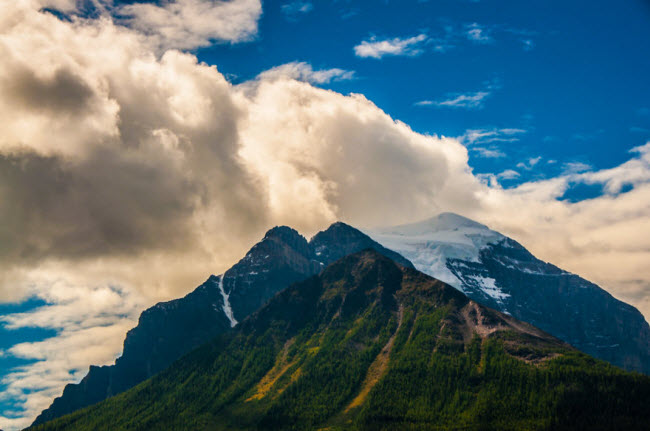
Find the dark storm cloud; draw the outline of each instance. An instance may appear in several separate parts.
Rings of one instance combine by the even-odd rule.
[[[4,220],[0,227],[0,256],[5,263],[9,260],[36,260],[54,256],[62,258],[89,258],[107,254],[131,254],[146,248],[166,246],[176,247],[184,245],[191,233],[187,221],[194,209],[199,188],[190,181],[173,177],[161,167],[126,158],[115,152],[98,150],[81,163],[68,162],[57,156],[43,156],[27,150],[0,156],[0,219]]]

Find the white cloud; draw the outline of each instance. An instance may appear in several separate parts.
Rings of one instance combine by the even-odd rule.
[[[527,160],[523,162],[519,162],[516,166],[521,169],[530,170],[532,170],[542,159],[541,155],[536,157],[531,157],[527,159]],[[547,163],[551,163],[553,161],[547,161]]]
[[[281,7],[282,12],[288,20],[293,21],[297,20],[300,16],[308,13],[313,10],[313,3],[310,1],[302,1],[298,0],[290,3],[283,4]]]
[[[579,175],[577,179],[587,184],[603,184],[605,192],[612,194],[616,194],[620,192],[625,185],[636,185],[650,182],[650,142],[644,145],[633,148],[630,152],[639,156],[611,169],[605,169],[593,172],[585,172],[594,169],[589,165],[577,163],[578,169],[574,168],[569,172],[584,172]]]
[[[499,158],[506,157],[506,154],[502,151],[495,147],[473,147],[471,150],[476,153],[479,157],[486,158]]]
[[[498,79],[494,79],[484,83],[485,89],[481,91],[461,93],[448,93],[445,99],[435,101],[427,100],[420,101],[415,104],[417,106],[431,106],[464,109],[483,109],[486,99],[490,97],[494,91],[502,88]]]
[[[8,400],[22,404],[23,411],[12,417],[0,416],[0,421],[5,429],[21,429],[29,426],[36,415],[55,398],[60,395],[63,387],[72,381],[78,381],[87,373],[89,364],[105,365],[114,361],[116,352],[121,351],[121,342],[126,331],[133,327],[137,320],[125,318],[116,319],[109,325],[89,327],[77,330],[65,330],[58,335],[40,342],[16,344],[8,352],[19,358],[38,360],[33,363],[12,369],[3,377],[2,382],[6,387],[0,396],[0,400]]]
[[[582,162],[577,161],[573,162],[568,162],[563,164],[563,173],[564,175],[579,173],[591,170],[592,166],[589,164]]]
[[[498,174],[497,173],[497,178],[505,180],[510,180],[515,179],[520,177],[520,175],[518,172],[511,169],[507,169]]]
[[[501,158],[506,157],[506,153],[500,148],[501,144],[518,142],[523,134],[527,133],[526,129],[514,128],[493,128],[489,129],[471,129],[466,131],[463,135],[458,138],[460,142],[466,145],[470,151],[477,156],[483,158]]]
[[[8,317],[14,327],[31,324],[58,329],[60,335],[37,344],[18,344],[9,353],[44,360],[10,373],[11,396],[24,401],[24,425],[61,392],[64,383],[77,380],[90,363],[108,363],[119,353],[125,329],[132,325],[137,311],[156,301],[178,297],[200,283],[209,273],[218,273],[234,263],[271,225],[290,224],[308,236],[338,219],[360,226],[397,224],[424,218],[441,211],[453,211],[472,217],[514,237],[541,258],[600,283],[616,295],[632,302],[650,317],[650,269],[650,237],[638,233],[650,230],[649,145],[638,147],[627,162],[611,169],[576,172],[503,190],[497,181],[513,174],[493,175],[487,182],[472,173],[467,151],[500,150],[496,145],[519,140],[526,130],[502,127],[471,130],[458,139],[419,134],[389,116],[361,94],[345,96],[297,80],[316,82],[344,78],[345,72],[316,71],[298,63],[239,86],[232,86],[215,67],[199,63],[194,56],[176,51],[157,52],[157,45],[138,31],[114,24],[110,19],[61,21],[39,11],[39,2],[0,0],[0,116],[3,120],[0,155],[0,299],[4,301],[33,296],[45,298],[50,305],[28,314]],[[570,185],[578,182],[603,184],[606,195],[576,203],[559,200]],[[3,428],[17,427],[17,421],[3,422]],[[25,390],[35,391],[21,399]]]
[[[168,48],[185,49],[192,49],[208,45],[212,42],[241,42],[250,40],[257,35],[259,17],[262,12],[262,6],[260,0],[164,0],[161,5],[150,3],[137,3],[121,6],[118,10],[118,14],[126,17],[128,25],[152,37],[163,50]]]
[[[416,36],[405,38],[396,37],[391,39],[378,39],[374,36],[354,47],[355,54],[359,57],[380,59],[385,56],[414,56],[422,53],[422,43],[426,41],[428,37],[424,33]]]
[[[305,62],[293,62],[278,66],[261,73],[257,79],[267,80],[282,79],[280,78],[292,79],[317,84],[326,84],[334,81],[349,80],[354,78],[354,72],[337,68],[314,70],[311,65]]]
[[[50,8],[64,12],[68,13],[76,11],[77,7],[77,0],[37,0],[37,4],[44,8]]]
[[[478,91],[480,92],[475,92],[460,94],[456,94],[450,95],[450,98],[445,100],[435,101],[424,100],[416,103],[419,106],[430,106],[458,108],[469,109],[480,109],[484,107],[485,99],[489,97],[491,93],[488,91]]]
[[[378,59],[390,55],[402,55],[413,56],[422,54],[426,51],[440,53],[444,53],[458,47],[470,44],[481,45],[487,45],[495,42],[494,34],[513,33],[519,38],[526,37],[521,40],[525,50],[533,49],[534,43],[529,37],[536,33],[523,30],[505,28],[495,25],[483,25],[475,22],[466,24],[460,23],[447,22],[439,32],[428,31],[419,35],[410,37],[380,38],[373,36],[354,47],[355,53],[358,57],[374,58]],[[429,103],[422,101],[424,105],[433,103]]]
[[[24,411],[16,417],[0,417],[3,426],[12,429],[28,427],[35,415],[55,397],[60,395],[62,387],[71,381],[77,381],[85,375],[90,364],[102,365],[112,363],[121,348],[121,342],[127,330],[134,326],[143,304],[142,299],[123,289],[107,287],[89,288],[82,286],[73,286],[60,281],[44,289],[42,285],[32,293],[48,304],[26,312],[0,316],[0,321],[8,331],[24,328],[41,328],[57,330],[57,336],[36,342],[27,342],[14,345],[5,353],[18,358],[29,360],[28,364],[9,370],[0,383],[4,386],[0,401],[9,401],[21,403]]]
[[[526,133],[526,130],[517,128],[492,128],[490,129],[468,129],[459,139],[467,145],[482,144],[514,142],[519,141],[521,135]]]
[[[468,40],[480,44],[486,44],[494,42],[492,38],[489,34],[489,31],[486,27],[482,26],[477,23],[472,23],[465,26],[465,34]]]

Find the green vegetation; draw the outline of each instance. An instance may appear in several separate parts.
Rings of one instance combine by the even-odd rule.
[[[35,428],[39,430],[253,430],[257,429],[284,430],[328,429],[333,430],[471,430],[650,429],[650,378],[621,370],[587,356],[529,326],[475,304],[450,287],[411,270],[404,269],[374,253],[368,252],[341,259],[322,274],[285,290],[231,334],[220,337],[176,362],[165,372],[116,397]],[[364,387],[366,392],[351,405]]]

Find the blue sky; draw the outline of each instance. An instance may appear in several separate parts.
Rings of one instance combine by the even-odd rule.
[[[393,117],[405,122],[418,132],[460,136],[471,130],[520,129],[521,133],[506,137],[517,141],[486,145],[493,153],[471,152],[470,164],[477,173],[498,173],[510,168],[521,175],[503,183],[508,187],[534,178],[557,175],[571,163],[586,164],[598,169],[615,166],[629,158],[628,150],[645,142],[650,136],[650,10],[650,3],[636,0],[615,4],[599,1],[447,1],[401,1],[265,2],[258,37],[252,43],[216,45],[196,52],[202,61],[215,65],[235,83],[241,82],[277,65],[295,61],[310,62],[315,69],[339,68],[354,71],[355,79],[329,83],[326,87],[342,93],[362,93]],[[387,55],[379,59],[356,56],[354,47],[367,40],[406,39],[424,34],[427,38],[415,46],[418,52],[404,55]],[[477,106],[417,106],[422,101],[444,102],[460,95],[472,95],[487,93]],[[542,156],[534,171],[516,165]],[[298,10],[302,4],[304,12],[286,13],[286,6],[294,4]],[[472,39],[470,30],[480,29],[483,40]]]
[[[641,235],[650,223],[650,151],[650,87],[650,2],[638,0],[620,2],[590,1],[403,0],[399,1],[266,1],[232,0],[243,8],[220,22],[220,3],[209,0],[141,2],[136,0],[36,0],[31,4],[0,0],[1,5],[21,18],[0,23],[0,48],[8,47],[0,65],[0,113],[6,125],[0,139],[0,167],[25,167],[0,178],[8,184],[0,191],[0,237],[8,247],[0,249],[0,395],[0,417],[0,429],[15,429],[29,422],[67,382],[80,378],[91,363],[110,363],[119,352],[125,331],[134,325],[141,310],[155,302],[181,296],[207,277],[228,267],[271,226],[288,223],[308,235],[339,218],[360,226],[384,216],[393,224],[431,216],[434,211],[457,211],[514,237],[540,257],[589,278],[650,316],[649,235]],[[257,94],[259,82],[314,100],[313,112],[302,112],[292,93],[279,106]],[[324,96],[320,90],[266,79],[273,70],[335,92]],[[196,64],[191,56],[164,56],[166,49],[179,49],[218,69],[232,85],[223,84],[221,75]],[[334,106],[345,114],[318,128],[319,114]],[[62,20],[40,25],[52,15],[38,12],[37,5],[62,7],[51,11]],[[342,95],[361,94],[379,110]],[[161,6],[156,11],[124,7],[144,3]],[[38,74],[51,68],[63,73],[42,79]],[[31,170],[33,160],[49,160],[57,169],[44,163]],[[391,119],[406,123],[415,133],[409,134]],[[33,386],[21,383],[22,371],[35,382]],[[287,110],[287,117],[256,114]],[[314,135],[302,134],[303,126],[317,129]],[[11,28],[13,21],[24,23],[27,30]],[[455,137],[452,143],[425,135]],[[254,121],[235,124],[239,114]],[[303,141],[283,146],[283,138]],[[399,174],[373,176],[375,170]],[[330,147],[342,155],[330,159]],[[366,183],[353,175],[366,173]]]
[[[56,330],[30,327],[6,330],[3,326],[0,330],[0,352],[4,352],[16,344],[24,342],[36,342],[56,335]],[[6,303],[0,304],[0,316],[32,310],[38,307],[45,305],[44,301],[34,298],[28,300],[20,303]],[[35,361],[18,357],[8,354],[0,354],[0,376],[4,377],[9,370],[35,362]],[[21,401],[13,398],[0,400],[0,411],[3,416],[9,414],[13,410],[19,413],[22,407]],[[0,393],[7,385],[0,384]]]

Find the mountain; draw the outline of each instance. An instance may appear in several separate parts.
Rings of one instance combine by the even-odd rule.
[[[634,430],[650,428],[650,377],[635,373],[630,373],[588,356],[532,326],[470,300],[458,290],[413,269],[402,266],[370,249],[338,260],[320,274],[286,288],[235,328],[186,355],[159,375],[118,396],[43,425],[35,430],[304,430],[460,430],[544,430],[601,429]]]
[[[268,231],[262,240],[251,248],[244,258],[220,276],[210,276],[207,281],[183,298],[157,304],[142,313],[137,326],[127,333],[122,356],[112,366],[91,366],[87,375],[77,384],[67,384],[61,397],[56,398],[51,405],[36,418],[33,425],[37,425],[106,399],[130,388],[165,369],[179,357],[221,333],[228,331],[239,321],[258,309],[275,294],[292,283],[318,273],[326,266],[344,255],[368,248],[372,248],[405,266],[412,267],[411,263],[396,253],[388,250],[351,226],[339,222],[320,232],[309,242],[296,231],[288,227],[276,227]]]
[[[650,374],[650,327],[637,309],[615,298],[593,283],[536,258],[517,242],[476,222],[455,214],[444,213],[436,217],[419,223],[366,231],[372,238],[411,260],[417,269],[453,286],[474,300],[525,321],[565,341],[582,351],[626,369]]]

